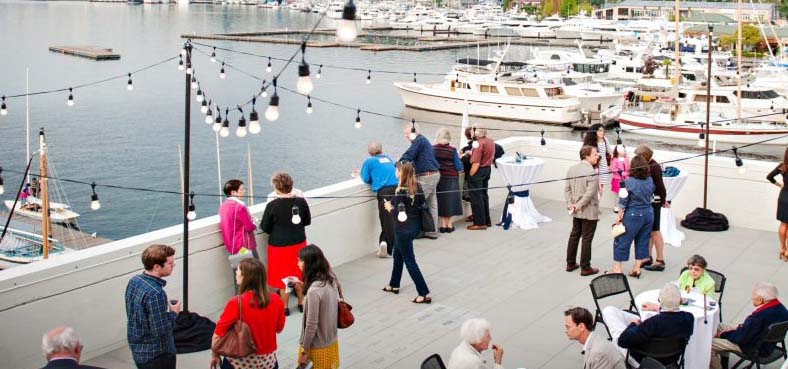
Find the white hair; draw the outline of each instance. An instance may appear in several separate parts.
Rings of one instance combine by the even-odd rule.
[[[765,282],[758,282],[755,286],[753,292],[762,298],[766,301],[775,300],[778,296],[778,291],[775,285]]]
[[[55,328],[43,335],[42,342],[42,350],[46,356],[56,353],[68,352],[71,353],[75,353],[80,345],[79,337],[73,328],[69,327],[60,327]]]
[[[490,325],[488,321],[484,319],[478,318],[474,318],[466,321],[463,324],[460,331],[461,338],[467,343],[473,345],[481,342],[485,338],[486,333],[490,331]]]
[[[475,136],[478,137],[486,137],[487,132],[487,128],[486,128],[482,125],[478,123],[474,123],[472,127],[475,132]]]
[[[660,309],[666,311],[674,311],[679,310],[681,297],[680,292],[677,286],[671,283],[668,283],[660,290],[659,295]]]
[[[451,136],[450,131],[446,128],[439,128],[436,134],[435,141],[438,144],[449,144],[451,140]]]

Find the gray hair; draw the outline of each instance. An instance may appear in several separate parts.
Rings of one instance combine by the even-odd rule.
[[[42,350],[46,356],[56,353],[68,352],[72,353],[76,352],[80,345],[79,337],[73,328],[69,327],[57,327],[44,334],[42,340]]]
[[[450,131],[446,128],[439,128],[436,134],[435,141],[438,144],[449,144],[451,140],[451,136]]]
[[[382,154],[383,151],[381,143],[377,141],[373,141],[368,144],[368,152],[370,156],[374,156],[377,155]]]
[[[775,300],[778,296],[778,291],[775,285],[767,282],[758,282],[755,286],[753,292],[762,298],[766,301]]]
[[[463,341],[471,345],[479,343],[483,340],[486,333],[490,331],[490,325],[488,321],[484,319],[478,318],[474,318],[468,320],[464,322],[461,328],[460,333],[461,337]]]
[[[476,123],[472,125],[476,137],[486,137],[487,132],[487,128],[486,128],[482,125],[478,123]]]
[[[681,297],[680,292],[677,286],[672,283],[668,283],[660,290],[659,295],[660,309],[666,311],[675,311],[679,310]]]

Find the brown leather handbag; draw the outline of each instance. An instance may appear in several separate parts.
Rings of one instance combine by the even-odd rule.
[[[338,304],[338,322],[337,327],[340,329],[344,329],[350,327],[354,322],[354,317],[351,311],[352,307],[349,303],[345,302],[342,291],[341,286],[337,280],[339,296],[340,298]]]
[[[247,356],[256,352],[256,347],[249,326],[242,320],[241,309],[241,295],[237,295],[239,319],[233,323],[230,329],[212,345],[212,351],[222,356],[237,358],[242,358]]]

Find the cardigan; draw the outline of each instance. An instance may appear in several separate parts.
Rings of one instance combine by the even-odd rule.
[[[705,270],[699,279],[693,280],[690,274],[689,270],[682,272],[678,280],[680,291],[687,291],[688,289],[697,288],[700,293],[705,294],[708,298],[716,299],[715,290],[716,284],[713,278]]]
[[[288,246],[300,243],[306,241],[305,231],[305,227],[311,225],[311,216],[308,204],[304,198],[298,197],[285,197],[281,198],[277,198],[267,203],[260,226],[261,230],[269,235],[268,244],[272,246]],[[301,220],[299,224],[292,224],[292,209],[295,205],[298,209]]]
[[[337,333],[339,294],[336,285],[323,282],[315,282],[308,289],[305,297],[303,318],[302,323],[302,332],[299,341],[301,347],[305,350],[327,347],[337,340]]]

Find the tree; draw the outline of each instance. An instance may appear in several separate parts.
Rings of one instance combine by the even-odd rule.
[[[670,59],[663,59],[662,62],[665,72],[665,78],[668,79],[669,79],[669,74],[670,68],[669,68],[672,63],[672,60]]]
[[[762,48],[763,39],[760,30],[756,27],[745,23],[742,27],[742,45],[744,50],[758,49]],[[736,45],[738,36],[736,29],[731,35],[726,35],[721,37],[720,42],[723,44],[729,44]]]
[[[502,7],[504,11],[508,11],[511,6],[513,2],[512,0],[503,0]]]
[[[587,1],[589,0],[583,0],[583,2],[579,4],[578,9],[579,12],[582,12],[590,16],[593,12],[593,8],[592,4]]]
[[[541,13],[543,17],[551,16],[555,11],[553,7],[552,1],[548,0],[547,0],[543,2],[542,10]]]
[[[574,15],[578,14],[578,6],[576,0],[562,0],[560,4],[560,15],[565,18]]]

